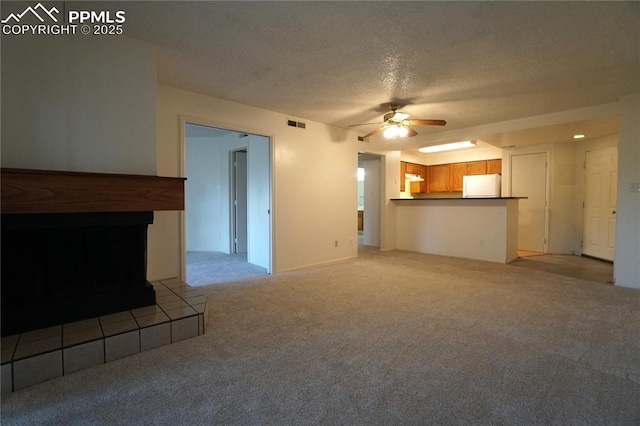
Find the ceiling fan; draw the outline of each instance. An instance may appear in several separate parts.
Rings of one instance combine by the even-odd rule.
[[[382,131],[386,138],[411,137],[416,135],[419,133],[407,126],[412,125],[431,125],[442,126],[446,125],[446,120],[422,119],[409,119],[409,114],[398,111],[399,106],[394,104],[390,104],[389,107],[391,111],[383,116],[383,122],[357,124],[348,126],[350,127],[375,124],[379,124],[383,125],[367,134],[362,138],[368,138]]]

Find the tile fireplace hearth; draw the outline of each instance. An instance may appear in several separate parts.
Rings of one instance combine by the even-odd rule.
[[[156,292],[156,304],[144,307],[45,328],[10,336],[2,337],[1,388],[3,394],[22,389],[55,378],[152,349],[204,334],[206,321],[206,298],[202,292],[187,285],[180,280],[174,278],[151,282]]]
[[[0,192],[1,234],[1,277],[2,393],[6,393],[89,367],[198,335],[204,332],[205,296],[175,278],[151,283],[147,282],[147,229],[156,211],[184,210],[184,178],[135,175],[16,169],[2,168]]]

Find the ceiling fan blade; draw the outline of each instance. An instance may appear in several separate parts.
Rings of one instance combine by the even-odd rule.
[[[358,124],[348,125],[348,127],[362,126],[367,125],[372,125],[376,124],[377,125],[384,124],[384,122],[375,122],[371,123],[362,123]]]
[[[365,139],[370,137],[384,130],[387,126],[381,126],[375,130],[363,136]]]
[[[414,129],[407,127],[408,131],[407,137],[412,137],[417,135],[418,134]]]
[[[446,121],[444,120],[422,119],[406,119],[408,120],[404,120],[404,124],[413,125],[431,125],[442,126],[446,125]]]

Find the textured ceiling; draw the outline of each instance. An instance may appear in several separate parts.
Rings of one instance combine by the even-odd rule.
[[[446,119],[447,128],[417,127],[421,135],[616,102],[623,95],[640,92],[640,2],[322,2],[306,1],[302,2],[145,2],[109,3],[107,7],[127,10],[126,34],[158,46],[158,78],[161,83],[336,126],[380,121],[390,100],[400,104],[414,118]],[[364,134],[376,126],[357,127]]]

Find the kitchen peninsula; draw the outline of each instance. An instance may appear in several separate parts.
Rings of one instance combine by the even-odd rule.
[[[518,258],[517,250],[518,232],[518,201],[524,197],[497,197],[495,198],[400,198],[390,199],[397,205],[397,247],[400,249],[424,253],[475,259],[504,263],[509,263]]]

